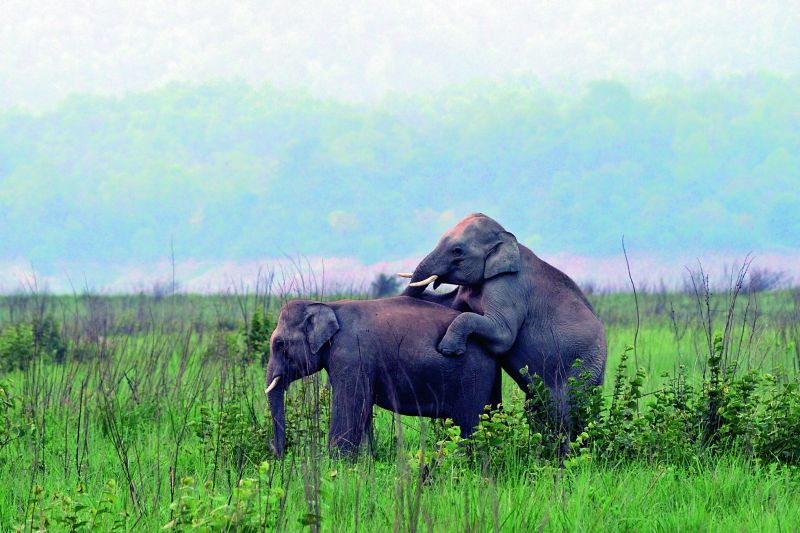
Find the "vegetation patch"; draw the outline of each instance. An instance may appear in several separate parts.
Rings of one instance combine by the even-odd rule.
[[[331,460],[325,449],[331,394],[324,375],[295,383],[287,394],[288,455],[278,462],[271,453],[272,425],[264,392],[264,366],[268,359],[268,341],[282,299],[268,295],[125,297],[19,295],[0,299],[0,529],[25,531],[232,530],[442,530],[549,531],[733,529],[788,531],[800,523],[800,392],[798,388],[799,295],[788,291],[732,293],[713,294],[703,288],[698,293],[640,293],[638,326],[631,296],[595,294],[590,297],[607,330],[610,352],[606,383],[603,389],[587,387],[584,376],[575,377],[571,427],[555,427],[546,387],[534,378],[528,396],[505,379],[503,409],[486,412],[472,438],[464,441],[451,421],[402,417],[376,408],[370,448],[353,461]]]

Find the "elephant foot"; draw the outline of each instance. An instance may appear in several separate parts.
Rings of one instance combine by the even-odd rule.
[[[452,336],[446,334],[442,341],[438,344],[437,350],[445,356],[460,356],[466,354],[466,342],[460,342],[452,338]]]

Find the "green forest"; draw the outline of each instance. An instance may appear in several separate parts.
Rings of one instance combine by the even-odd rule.
[[[760,75],[691,82],[673,78],[637,86],[611,81],[549,87],[527,78],[498,84],[469,84],[425,96],[389,96],[377,104],[352,104],[235,81],[200,85],[171,84],[155,91],[115,97],[74,96],[40,115],[12,109],[0,112],[0,261],[25,260],[44,273],[57,271],[59,262],[72,261],[92,274],[94,266],[109,262],[154,260],[168,257],[172,240],[186,258],[243,260],[278,256],[287,252],[319,256],[349,256],[366,262],[407,257],[428,248],[433,238],[470,211],[483,211],[497,219],[536,251],[604,255],[618,252],[621,234],[637,251],[666,253],[713,249],[720,253],[756,250],[790,251],[800,240],[800,78]]]

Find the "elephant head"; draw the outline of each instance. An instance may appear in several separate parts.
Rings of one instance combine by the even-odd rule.
[[[266,376],[266,392],[273,420],[275,454],[279,457],[283,454],[285,447],[285,392],[293,381],[320,371],[322,367],[322,356],[325,346],[339,329],[339,324],[336,316],[331,308],[323,303],[300,300],[287,302],[280,315],[276,328],[271,337],[270,344],[270,356]]]
[[[483,214],[477,213],[465,218],[444,234],[433,251],[420,262],[413,274],[398,274],[403,277],[410,277],[412,282],[405,294],[415,296],[422,292],[427,285],[433,282],[435,288],[441,283],[468,286],[480,285],[486,280],[504,273],[518,272],[520,268],[520,255],[519,246],[514,235],[504,230],[500,224]]]

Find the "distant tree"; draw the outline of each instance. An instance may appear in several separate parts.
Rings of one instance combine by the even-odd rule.
[[[165,257],[173,234],[198,259],[244,260],[271,234],[273,247],[308,256],[350,257],[369,263],[388,257],[412,256],[423,238],[432,238],[451,225],[450,220],[492,199],[491,214],[537,249],[604,256],[618,252],[616,235],[625,232],[640,252],[684,253],[688,241],[700,250],[796,249],[800,204],[800,150],[795,117],[800,116],[800,85],[795,78],[763,74],[745,83],[734,78],[698,83],[675,80],[645,92],[614,81],[588,83],[582,90],[549,89],[517,81],[461,86],[414,98],[394,97],[377,107],[319,99],[303,92],[228,83],[168,87],[113,99],[96,95],[70,99],[45,114],[0,109],[0,263],[22,259],[43,270],[58,271],[64,258],[95,283],[114,281],[107,264],[149,264]],[[429,188],[435,175],[438,189],[449,191],[446,210],[437,197],[412,194]],[[173,294],[171,284],[162,284],[153,294],[161,299]],[[664,219],[674,221],[664,232]]]
[[[251,354],[260,356],[260,360],[262,367],[267,364],[269,356],[269,341],[275,326],[270,320],[270,317],[258,306],[253,315],[248,329],[243,331],[247,346],[247,350],[246,359],[251,360]]]
[[[396,295],[399,291],[399,283],[395,278],[382,273],[380,273],[371,284],[371,293],[373,297],[378,298],[386,297]]]
[[[755,267],[750,270],[745,288],[752,292],[761,292],[773,290],[790,285],[790,277],[787,272],[778,270],[772,270],[768,268],[761,268]]]
[[[600,289],[598,283],[594,280],[587,280],[579,285],[583,292],[587,295],[593,295],[599,293]]]

